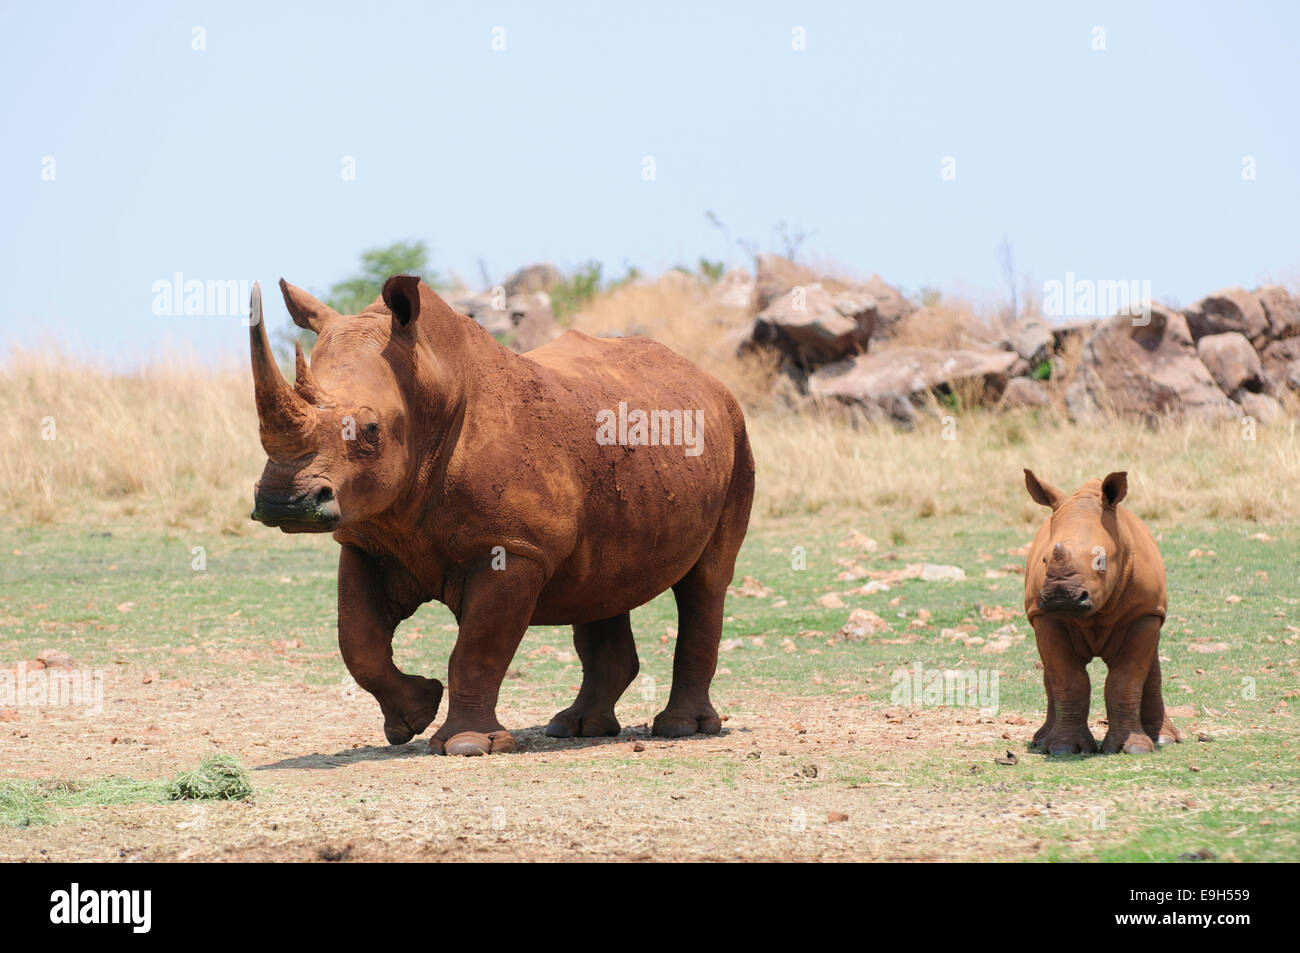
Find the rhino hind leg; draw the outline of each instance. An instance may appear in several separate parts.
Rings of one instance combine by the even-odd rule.
[[[739,407],[732,407],[735,448],[731,485],[713,535],[690,571],[672,587],[679,614],[679,631],[674,655],[672,683],[667,707],[654,718],[652,734],[664,737],[681,737],[695,733],[718,734],[723,723],[710,701],[709,689],[717,664],[727,587],[734,576],[736,559],[746,534],[754,491],[754,463]]]
[[[653,721],[652,734],[665,737],[682,737],[697,733],[716,734],[721,731],[721,720],[709,699],[709,687],[715,671],[721,635],[723,607],[730,574],[702,572],[698,563],[685,578],[673,587],[679,614],[679,630],[673,664],[673,678],[668,702],[665,708]]]
[[[614,711],[616,702],[638,674],[639,664],[628,612],[596,623],[574,624],[574,644],[583,666],[583,680],[576,700],[570,707],[556,714],[545,728],[545,735],[558,738],[616,736],[622,730]]]

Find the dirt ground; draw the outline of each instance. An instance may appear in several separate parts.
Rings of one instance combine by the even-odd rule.
[[[0,860],[719,860],[759,859],[910,860],[1009,859],[1032,857],[1042,845],[1021,827],[1027,816],[1041,817],[1045,798],[1030,785],[1009,785],[992,762],[964,767],[992,744],[1019,747],[1036,726],[1016,714],[984,718],[968,711],[882,708],[863,699],[827,696],[769,701],[758,711],[718,706],[731,714],[721,736],[653,740],[645,723],[626,725],[617,739],[549,740],[541,731],[552,710],[501,708],[503,722],[515,728],[515,753],[475,759],[433,757],[422,739],[397,748],[383,745],[378,708],[367,695],[315,687],[228,679],[201,684],[144,684],[127,666],[105,685],[106,711],[91,721],[72,709],[26,710],[21,720],[3,725],[7,775],[30,778],[106,776],[167,777],[214,750],[237,754],[250,769],[256,794],[249,802],[148,803],[68,809],[55,824],[0,830]],[[990,773],[990,786],[953,790],[942,783],[905,783],[906,773],[943,751],[962,769]]]

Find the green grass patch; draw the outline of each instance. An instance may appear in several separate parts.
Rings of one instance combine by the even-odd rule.
[[[55,779],[34,781],[18,780],[0,781],[0,826],[25,827],[55,822],[58,811],[82,807],[118,805],[146,802],[162,802],[165,784],[159,781],[145,781],[118,776],[89,780],[73,780]]]

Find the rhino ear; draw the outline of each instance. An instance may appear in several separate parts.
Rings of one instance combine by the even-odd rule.
[[[1033,500],[1041,505],[1048,506],[1055,510],[1066,497],[1060,490],[1048,483],[1039,480],[1027,467],[1024,471],[1026,486],[1030,496]]]
[[[418,276],[394,275],[387,280],[382,290],[382,298],[392,314],[394,326],[405,330],[418,318],[420,307],[420,297],[419,288],[421,281]]]
[[[294,323],[301,328],[319,333],[328,321],[339,316],[336,311],[306,292],[288,283],[282,278],[279,283],[286,306]]]
[[[1117,471],[1109,474],[1102,482],[1102,498],[1107,506],[1113,507],[1126,497],[1127,490],[1127,476],[1126,471]]]

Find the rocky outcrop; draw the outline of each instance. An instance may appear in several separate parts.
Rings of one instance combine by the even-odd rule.
[[[1271,341],[1300,336],[1300,304],[1282,287],[1275,285],[1268,285],[1260,288],[1254,293],[1263,310],[1269,325],[1268,336]]]
[[[890,419],[909,426],[915,419],[918,404],[928,395],[950,390],[961,382],[981,381],[998,393],[1006,385],[1008,371],[1017,359],[1013,352],[951,350],[917,347],[898,347],[878,352],[862,354],[821,367],[808,377],[808,394],[818,398],[849,404],[861,410],[870,419]]]
[[[1250,342],[1243,334],[1235,331],[1203,336],[1195,343],[1198,354],[1218,386],[1225,394],[1239,400],[1239,391],[1261,392],[1266,386],[1264,367],[1259,356]]]
[[[1267,340],[1269,329],[1269,321],[1259,299],[1240,288],[1233,287],[1214,292],[1184,311],[1187,327],[1193,340],[1199,340],[1202,336],[1232,332],[1243,334],[1255,346]]]
[[[558,335],[559,329],[556,324],[548,295],[541,291],[504,297],[500,291],[486,291],[478,292],[459,289],[444,293],[445,300],[456,310],[472,318],[504,344],[517,352],[527,351],[546,343]]]
[[[755,307],[758,312],[766,310],[772,302],[798,286],[806,286],[818,281],[818,275],[810,269],[781,256],[768,254],[758,256],[756,263],[755,292]]]
[[[1047,387],[1043,382],[1022,376],[1011,378],[1007,383],[1000,400],[1000,406],[1007,409],[1026,408],[1042,408],[1050,406],[1051,400]]]
[[[548,293],[563,280],[560,272],[552,264],[544,263],[527,266],[511,274],[503,283],[506,295],[510,297],[541,292]]]
[[[773,346],[802,368],[811,368],[866,350],[875,324],[877,309],[875,298],[867,294],[851,291],[831,292],[815,281],[807,286],[798,286],[777,298],[755,319],[752,334],[753,344]]]
[[[1275,389],[1288,389],[1300,392],[1300,337],[1290,337],[1270,342],[1261,352],[1261,360],[1270,381]]]
[[[1075,377],[1065,395],[1070,417],[1082,420],[1110,413],[1148,417],[1179,416],[1208,420],[1238,417],[1240,408],[1225,395],[1202,362],[1183,314],[1153,303],[1149,315],[1122,313],[1103,322],[1085,343]]]

